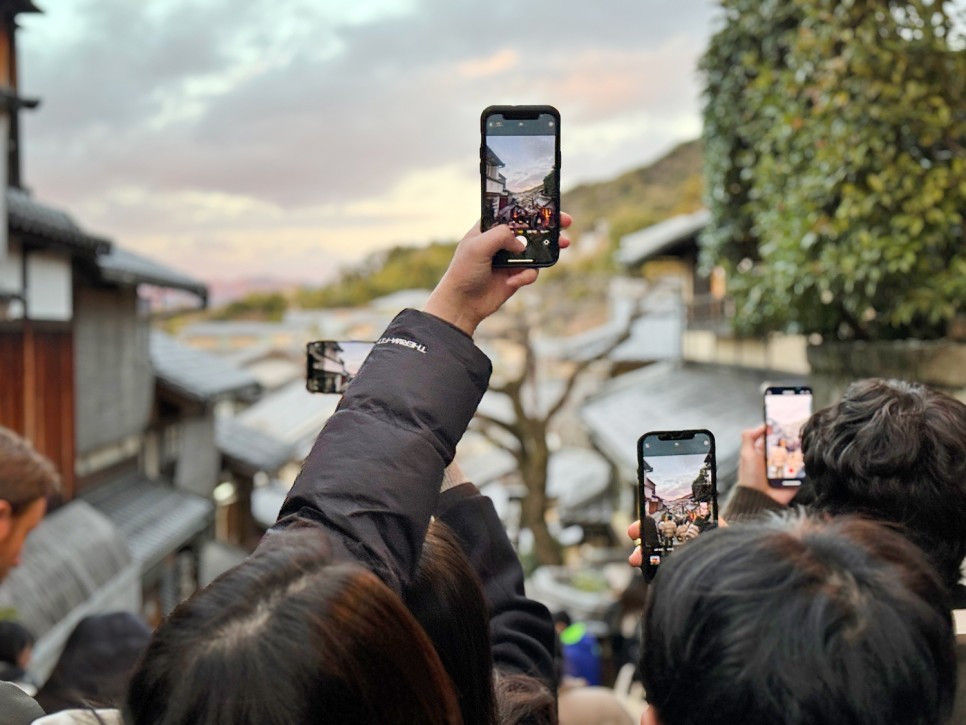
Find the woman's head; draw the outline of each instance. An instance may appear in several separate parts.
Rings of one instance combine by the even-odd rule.
[[[466,725],[495,723],[491,643],[489,633],[489,616],[480,582],[454,532],[442,522],[434,520],[429,526],[416,574],[404,593],[404,601],[430,638],[455,688]]]
[[[311,722],[320,717],[339,723],[460,723],[459,711],[449,680],[431,644],[398,597],[372,573],[358,565],[332,562],[322,533],[307,527],[270,533],[253,555],[181,605],[160,625],[131,681],[125,708],[126,721],[133,725],[233,725]]]

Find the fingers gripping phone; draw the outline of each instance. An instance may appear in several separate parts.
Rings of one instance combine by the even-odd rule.
[[[498,252],[492,264],[496,267],[545,267],[553,265],[559,256],[560,211],[560,114],[553,106],[491,106],[484,110],[481,117],[480,169],[481,173],[481,225],[483,232],[500,224],[507,224],[528,247],[521,253]]]
[[[306,387],[311,393],[342,394],[358,372],[373,346],[374,342],[321,340],[306,343]]]
[[[790,386],[766,386],[763,396],[764,418],[766,426],[765,445],[766,473],[769,485],[774,488],[802,486],[806,475],[803,457],[801,432],[805,423],[812,414],[813,402],[812,390],[807,386]]]
[[[639,517],[641,524],[642,570],[647,582],[652,580],[661,564],[678,547],[717,526],[718,518],[715,446],[713,435],[708,430],[651,431],[638,439]]]

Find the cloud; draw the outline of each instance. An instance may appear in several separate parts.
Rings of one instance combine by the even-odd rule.
[[[59,4],[49,0],[46,15],[24,17],[20,41],[23,92],[43,97],[42,107],[24,118],[25,178],[45,201],[68,206],[86,224],[105,234],[191,234],[217,228],[231,231],[241,219],[261,228],[295,219],[303,230],[318,223],[317,233],[366,226],[374,244],[425,237],[441,228],[428,222],[433,215],[453,219],[440,209],[476,210],[480,110],[493,103],[553,103],[562,111],[564,185],[627,169],[694,132],[697,104],[695,61],[708,36],[713,12],[711,0],[611,0],[600,3],[542,0],[481,5],[469,0],[361,1],[346,5],[305,0],[208,0],[201,4],[178,0],[80,0]],[[468,197],[458,202],[437,186],[422,190],[422,227],[410,220],[399,201],[418,179],[442,179]]]

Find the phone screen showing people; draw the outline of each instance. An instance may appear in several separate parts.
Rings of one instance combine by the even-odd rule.
[[[708,431],[676,431],[672,432],[646,434],[639,440],[640,510],[643,568],[646,578],[650,581],[661,563],[677,548],[696,538],[717,525],[717,507],[714,438]]]
[[[482,227],[484,231],[500,224],[506,224],[528,247],[521,253],[499,252],[494,259],[494,266],[550,266],[558,260],[560,227],[559,200],[560,121],[558,112],[550,106],[494,106],[485,110],[481,119],[482,140],[481,159]]]
[[[812,414],[813,398],[811,390],[804,386],[767,387],[764,397],[764,413],[766,428],[765,446],[766,474],[771,487],[800,486],[806,477],[802,447],[801,429]]]
[[[312,393],[335,394],[343,394],[358,372],[373,346],[374,342],[322,340],[309,342],[306,347],[306,388]]]

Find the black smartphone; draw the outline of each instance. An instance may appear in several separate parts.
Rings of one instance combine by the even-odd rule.
[[[642,570],[647,581],[652,580],[662,562],[678,547],[718,525],[715,444],[712,432],[703,430],[658,431],[646,433],[638,439],[639,517],[641,524]]]
[[[768,484],[774,488],[802,486],[806,475],[803,457],[801,432],[804,425],[812,414],[813,406],[813,395],[810,387],[803,385],[769,385],[764,388],[763,397],[764,420],[766,427],[764,451]]]
[[[366,341],[320,340],[306,343],[306,386],[309,392],[341,395],[355,377],[375,343]]]
[[[481,212],[481,225],[483,232],[500,224],[507,224],[528,247],[521,253],[498,252],[492,264],[497,267],[546,267],[555,264],[559,256],[560,212],[560,114],[554,107],[545,105],[531,106],[489,106],[481,114],[481,137],[480,160],[482,205]]]

